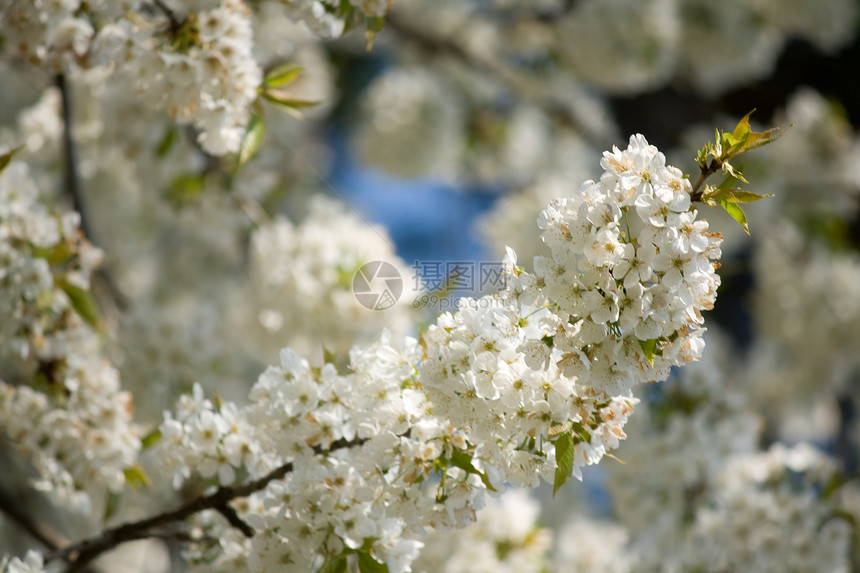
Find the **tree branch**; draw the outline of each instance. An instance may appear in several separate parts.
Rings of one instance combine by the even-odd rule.
[[[61,94],[63,121],[63,158],[64,162],[63,175],[63,191],[70,196],[73,208],[79,215],[80,219],[79,225],[82,233],[91,243],[95,244],[90,226],[88,213],[80,182],[76,149],[72,135],[73,117],[71,94],[65,74],[61,73],[56,76],[56,84]],[[103,266],[96,271],[96,275],[107,288],[108,293],[119,309],[126,309],[129,305],[129,300],[119,288],[112,276]]]
[[[163,0],[154,0],[153,3],[168,19],[171,32],[175,33],[183,24],[181,20],[169,6],[167,6]]]
[[[692,186],[691,193],[691,201],[696,202],[701,201],[704,191],[701,187],[707,178],[721,169],[722,163],[714,157],[706,167],[701,167],[701,172],[699,177]]]
[[[255,492],[264,489],[270,482],[282,479],[294,469],[291,461],[279,467],[263,477],[240,486],[221,487],[212,494],[194,499],[177,509],[135,522],[128,523],[106,530],[96,537],[80,541],[46,555],[45,562],[62,559],[69,563],[68,573],[81,571],[84,566],[103,553],[123,543],[156,536],[153,530],[184,520],[205,510],[216,510],[226,517],[231,524],[239,529],[247,536],[253,536],[253,529],[240,519],[233,509],[227,504],[238,498],[246,497]],[[357,438],[353,440],[335,440],[327,450],[317,446],[313,447],[313,451],[318,455],[363,444],[367,440]],[[231,519],[230,514],[235,515],[235,520]]]
[[[215,508],[234,528],[238,529],[248,538],[253,537],[254,533],[253,528],[240,518],[235,509],[226,503]]]
[[[22,510],[19,502],[12,497],[5,489],[0,488],[0,510],[12,521],[47,548],[54,550],[64,545],[68,544],[68,540],[64,538],[61,534],[48,525],[33,519]]]
[[[515,6],[511,7],[506,10],[502,9],[497,10],[504,16],[510,16],[528,21],[532,21],[543,24],[551,24],[571,13],[579,0],[561,0],[558,5],[543,7],[527,7]]]
[[[70,196],[74,210],[78,212],[80,219],[80,228],[86,237],[91,238],[91,231],[89,227],[89,220],[85,202],[81,189],[76,150],[72,135],[72,106],[70,90],[65,75],[61,73],[56,76],[56,84],[61,94],[63,121],[63,157],[64,161],[63,178],[63,190]]]

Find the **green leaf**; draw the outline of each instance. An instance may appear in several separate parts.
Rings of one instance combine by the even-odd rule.
[[[753,132],[749,123],[749,118],[755,110],[753,109],[741,119],[735,128],[732,134],[723,133],[723,142],[729,142],[730,146],[723,153],[722,160],[726,161],[735,156],[763,146],[772,142],[779,138],[785,131],[781,128],[777,127],[766,130],[762,132]]]
[[[348,17],[353,11],[353,6],[349,0],[340,0],[337,10],[337,14],[339,18],[344,19]]]
[[[363,22],[364,18],[363,14],[353,6],[351,0],[341,0],[338,8],[337,9],[338,19],[343,20],[344,22],[344,28],[341,35],[344,35],[356,28],[359,24]]]
[[[710,206],[716,206],[720,200],[730,200],[732,191],[740,190],[736,188],[726,189],[721,189],[713,187],[707,187],[703,195],[703,202]]]
[[[251,115],[246,133],[240,146],[239,155],[239,165],[243,165],[252,158],[259,148],[265,133],[265,125],[259,115],[255,113]]]
[[[348,573],[348,564],[346,556],[340,554],[339,556],[333,557],[327,560],[323,565],[319,572],[320,573]]]
[[[21,145],[1,155],[0,156],[0,173],[4,172],[3,171],[11,161],[15,154],[16,154],[25,147]]]
[[[732,176],[728,176],[720,185],[715,188],[721,190],[734,188],[735,184],[740,180],[736,177]]]
[[[295,64],[284,64],[275,68],[266,74],[263,84],[266,88],[277,87],[282,87],[294,81],[303,70],[304,68]]]
[[[781,137],[784,132],[783,128],[777,127],[758,133],[752,133],[746,142],[743,148],[743,152],[748,151],[761,147],[770,143]]]
[[[337,360],[336,354],[324,346],[323,347],[323,359],[325,364],[336,364]]]
[[[385,17],[370,17],[366,19],[366,30],[365,35],[366,49],[368,52],[371,50],[376,37],[384,27],[385,21]]]
[[[296,109],[301,109],[313,107],[318,105],[323,102],[321,101],[299,100],[291,98],[279,96],[270,92],[264,92],[262,96],[265,100],[287,108]]]
[[[466,452],[460,451],[456,451],[451,455],[450,463],[453,467],[457,467],[470,474],[478,475],[487,489],[494,492],[496,491],[486,474],[476,469],[472,463],[472,456]]]
[[[590,442],[591,440],[591,433],[587,430],[585,426],[578,422],[571,422],[573,433],[580,437],[583,441]]]
[[[389,573],[389,569],[385,563],[381,563],[372,557],[369,552],[361,551],[357,553],[358,557],[358,566],[360,573]]]
[[[729,158],[732,154],[732,150],[740,148],[743,142],[737,139],[731,134],[724,132],[721,138],[722,147],[726,150],[724,154],[725,158]]]
[[[724,149],[721,158],[722,161],[727,161],[735,155],[741,153],[743,148],[751,134],[751,130],[749,122],[749,117],[756,110],[752,110],[739,121],[732,133],[723,132],[720,140]]]
[[[94,328],[100,330],[100,317],[98,308],[92,293],[78,286],[72,284],[63,278],[56,279],[56,284],[67,294],[74,309],[84,320]]]
[[[177,132],[176,128],[172,125],[166,132],[160,143],[158,145],[156,149],[156,156],[160,158],[165,156],[169,151],[173,144],[174,143]]]
[[[649,339],[647,340],[639,340],[639,344],[642,349],[646,359],[652,367],[654,363],[654,358],[657,353],[657,339]]]
[[[149,488],[151,485],[151,480],[143,468],[140,464],[136,464],[123,470],[126,479],[126,483],[135,490],[145,487]]]
[[[141,439],[141,445],[144,450],[149,448],[155,445],[162,440],[162,435],[160,429],[156,428]]]
[[[764,198],[773,197],[773,194],[758,194],[748,191],[740,189],[731,189],[731,197],[727,200],[737,203],[750,203]]]
[[[455,451],[451,457],[451,465],[459,468],[469,473],[475,471],[475,469],[472,465],[472,457],[468,454],[464,452],[460,451]]]
[[[837,491],[845,482],[842,476],[838,473],[833,473],[821,493],[821,500],[829,500],[835,491]]]
[[[750,116],[756,111],[754,108],[743,117],[738,123],[733,131],[732,135],[735,140],[742,141],[752,133],[749,121]]]
[[[77,254],[68,242],[62,242],[49,249],[34,246],[32,252],[34,257],[45,259],[52,267],[61,265]]]
[[[750,233],[745,213],[737,203],[725,200],[718,201],[718,202],[728,214],[738,222],[749,236]]]
[[[103,519],[107,520],[113,516],[116,512],[119,506],[120,498],[119,494],[109,491],[106,494],[105,499]]]
[[[709,153],[707,145],[700,149],[696,158],[697,163],[702,169],[706,166],[708,159]]]
[[[178,176],[172,180],[166,192],[166,198],[175,205],[180,206],[189,204],[197,198],[204,190],[204,178],[202,174],[195,173]]]
[[[723,201],[734,203],[748,203],[769,197],[773,197],[773,194],[762,195],[738,188],[722,188],[722,186],[718,188],[709,188],[703,195],[703,200],[710,205]],[[727,181],[734,179],[728,177]]]
[[[558,439],[553,442],[556,449],[556,468],[553,489],[553,497],[560,487],[571,478],[574,460],[574,441],[572,433],[568,432],[561,435]]]

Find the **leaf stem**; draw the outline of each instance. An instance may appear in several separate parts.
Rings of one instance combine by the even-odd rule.
[[[701,172],[699,177],[693,185],[690,193],[692,202],[700,202],[704,192],[702,186],[707,178],[722,168],[722,162],[714,157],[706,167],[701,167]]]

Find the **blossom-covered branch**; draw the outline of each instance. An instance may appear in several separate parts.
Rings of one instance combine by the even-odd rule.
[[[690,181],[639,134],[625,148],[603,153],[603,176],[545,207],[537,223],[551,255],[536,258],[533,275],[516,265],[516,255],[510,249],[506,258],[507,287],[499,294],[462,300],[458,312],[442,314],[420,339],[393,346],[387,332],[369,347],[351,350],[348,374],[329,363],[317,369],[289,349],[281,352],[281,364],[266,370],[251,391],[249,406],[208,400],[198,385],[160,425],[156,450],[162,471],[173,472],[175,489],[196,474],[221,486],[214,494],[195,499],[179,509],[118,527],[50,555],[68,560],[74,571],[116,544],[147,537],[163,525],[203,514],[213,532],[205,539],[241,537],[217,550],[201,545],[200,561],[228,566],[242,554],[254,571],[287,562],[297,571],[333,567],[353,556],[385,564],[391,572],[407,571],[418,550],[425,527],[458,528],[471,523],[486,491],[500,491],[505,485],[536,486],[542,477],[556,488],[618,446],[636,401],[630,392],[636,384],[665,380],[671,367],[696,360],[702,353],[702,311],[712,308],[720,278],[714,273],[721,240],[692,206]],[[228,505],[234,498],[251,496],[241,508]],[[243,486],[233,486],[243,475],[251,479]]]
[[[63,560],[69,564],[68,572],[79,571],[99,555],[114,548],[123,543],[152,536],[157,529],[182,522],[195,514],[212,509],[222,512],[236,512],[228,505],[237,499],[246,497],[265,488],[271,481],[283,479],[286,475],[294,470],[293,463],[287,463],[257,479],[240,486],[221,486],[213,493],[191,500],[178,509],[138,521],[124,524],[104,531],[96,537],[71,544],[48,554],[44,561]],[[360,445],[364,440],[355,439],[350,441],[340,440],[333,442],[324,450],[318,446],[312,449],[318,455]],[[246,525],[239,527],[246,536],[253,536],[253,530]]]
[[[524,573],[649,573],[670,570],[841,572],[857,568],[860,489],[854,476],[858,394],[857,199],[860,195],[855,107],[840,95],[840,74],[828,74],[827,100],[812,87],[789,93],[802,79],[792,64],[799,59],[843,69],[856,48],[859,5],[853,0],[794,0],[790,11],[777,1],[626,0],[417,0],[385,0],[9,0],[0,14],[0,396],[0,491],[0,573],[41,573],[97,569],[200,573],[488,570]],[[502,261],[487,261],[497,293],[483,290],[452,305],[461,269],[434,239],[402,243],[437,219],[451,232],[465,228],[447,200],[483,209],[483,234]],[[364,168],[455,184],[458,197],[386,194],[385,211],[416,217],[389,235],[365,207],[365,187],[400,186]],[[795,124],[789,141],[749,155],[781,134],[779,129],[755,131],[749,115],[701,148],[713,126],[683,125],[692,117],[715,118],[757,105],[773,124]],[[103,258],[131,305],[112,304],[96,281]],[[745,203],[772,196],[748,211],[757,229],[752,245],[730,220],[701,216],[711,207],[721,207],[749,234]],[[535,487],[549,483],[539,526],[536,497],[525,490],[494,500],[512,486]],[[741,103],[752,80],[783,91]],[[723,345],[715,324],[737,323],[738,346]],[[416,297],[428,268],[442,278],[439,291]],[[395,254],[395,244],[415,258],[413,291],[403,285],[410,266]],[[612,499],[590,512],[591,488],[605,485]],[[429,315],[426,301],[451,311]],[[695,157],[690,174],[674,167]],[[478,256],[455,239],[458,254]]]

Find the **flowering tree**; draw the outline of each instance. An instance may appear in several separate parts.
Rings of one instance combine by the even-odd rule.
[[[859,10],[848,0],[721,5],[689,0],[427,2],[382,0],[37,2],[8,0],[0,13],[3,115],[0,132],[0,430],[0,572],[101,571],[849,571],[858,560],[855,429],[860,262],[856,240],[859,142],[849,120],[809,88],[794,95],[773,122],[794,127],[788,132],[751,125],[751,114],[713,136],[691,124],[668,157],[640,134],[621,139],[609,109],[624,97],[673,84],[705,100],[770,74],[785,44],[800,39],[833,58],[854,39]],[[460,297],[449,313],[433,306],[452,301],[458,276],[453,270],[438,284],[402,284],[409,271],[385,229],[369,222],[325,176],[328,160],[342,161],[342,135],[362,162],[402,177],[427,176],[505,192],[477,226],[499,257],[496,290]],[[736,284],[745,272],[755,277],[750,299],[755,326],[704,329],[722,283]],[[590,507],[570,477],[601,486],[612,502]],[[552,483],[545,526],[536,525],[540,506],[525,490]]]

